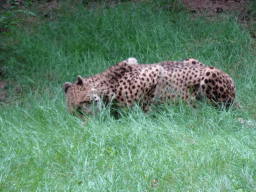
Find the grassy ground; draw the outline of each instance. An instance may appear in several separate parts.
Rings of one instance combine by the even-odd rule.
[[[237,117],[252,121],[256,119],[255,105],[256,93],[255,42],[250,35],[237,21],[235,17],[220,15],[218,19],[210,20],[200,16],[188,14],[182,6],[178,8],[184,12],[177,13],[173,10],[166,12],[156,3],[129,3],[104,5],[90,4],[85,8],[76,4],[72,6],[63,4],[56,14],[53,9],[48,13],[49,17],[44,18],[39,9],[30,8],[36,16],[25,14],[23,24],[28,26],[28,20],[32,18],[35,27],[21,26],[2,35],[1,62],[5,70],[0,79],[6,81],[5,91],[11,94],[1,103],[0,124],[0,191],[240,191],[255,191],[256,181],[256,130],[238,122]],[[183,104],[176,106],[159,106],[157,112],[145,114],[136,107],[125,112],[119,111],[118,119],[106,108],[94,117],[90,117],[85,125],[82,120],[72,116],[66,110],[61,85],[67,81],[75,82],[77,75],[90,76],[105,70],[110,66],[129,57],[136,57],[140,63],[150,63],[168,60],[183,60],[189,57],[195,58],[208,65],[216,66],[230,75],[237,85],[238,101],[243,105],[243,110],[220,110],[203,103],[199,108],[191,108]],[[34,21],[41,21],[36,26]]]

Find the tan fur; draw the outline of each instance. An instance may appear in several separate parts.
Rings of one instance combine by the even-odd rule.
[[[223,102],[227,103],[228,105],[232,103],[236,97],[236,89],[232,78],[222,71],[214,67],[209,67],[194,59],[187,59],[182,62],[174,61],[170,61],[152,64],[139,64],[135,58],[130,58],[113,66],[104,72],[90,77],[84,78],[78,76],[78,80],[74,84],[67,82],[63,85],[63,89],[66,95],[66,104],[70,112],[74,112],[78,107],[86,113],[92,112],[91,104],[94,103],[99,108],[102,98],[105,103],[114,100],[121,106],[133,106],[135,102],[141,103],[146,112],[150,103],[170,101],[176,101],[180,99],[189,103],[204,96],[214,103]]]

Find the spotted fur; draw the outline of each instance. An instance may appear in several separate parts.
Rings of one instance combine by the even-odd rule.
[[[64,83],[63,88],[66,95],[66,104],[70,112],[74,112],[79,107],[83,112],[88,113],[92,112],[91,103],[99,107],[102,101],[105,103],[115,100],[120,106],[133,106],[135,102],[142,104],[144,110],[148,111],[148,105],[152,103],[182,100],[190,103],[203,97],[205,97],[213,103],[221,103],[225,102],[228,106],[233,102],[236,97],[236,90],[234,81],[227,74],[215,67],[209,67],[194,59],[187,59],[182,62],[174,61],[170,61],[152,64],[139,64],[135,58],[130,58],[111,67],[104,72],[87,78],[77,77],[77,81],[73,84],[69,82]]]

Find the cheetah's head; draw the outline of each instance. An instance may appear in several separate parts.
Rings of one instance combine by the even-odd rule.
[[[98,91],[85,81],[85,79],[78,75],[77,79],[78,80],[74,83],[67,82],[63,84],[63,91],[65,92],[66,100],[66,105],[68,109],[68,111],[72,113],[73,115],[75,111],[76,111],[84,113],[91,113],[91,114],[98,110],[99,110],[101,103],[101,99],[96,92]]]

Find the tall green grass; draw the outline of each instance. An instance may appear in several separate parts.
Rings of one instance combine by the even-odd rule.
[[[0,117],[0,191],[255,191],[256,181],[255,155],[256,133],[254,129],[238,122],[237,118],[248,120],[255,119],[255,100],[256,96],[255,83],[255,42],[248,33],[234,18],[223,15],[217,20],[212,20],[196,15],[192,16],[186,12],[167,12],[154,4],[138,3],[122,3],[109,7],[99,6],[94,9],[77,8],[80,9],[72,15],[64,14],[54,21],[44,23],[31,35],[25,31],[20,31],[17,35],[21,43],[10,53],[3,55],[5,72],[4,77],[9,82],[10,102],[2,103]],[[213,65],[230,74],[237,86],[238,100],[243,106],[242,110],[226,110],[216,109],[206,104],[201,104],[199,108],[194,108],[184,105],[157,106],[156,111],[146,114],[137,107],[125,111],[119,110],[117,119],[107,107],[93,117],[89,117],[87,122],[70,115],[66,110],[61,85],[67,81],[75,82],[77,75],[90,76],[103,71],[112,65],[129,57],[136,57],[140,63],[150,63],[168,60],[182,60],[189,57],[195,58],[208,65]],[[21,90],[20,96],[16,92],[16,86]]]

